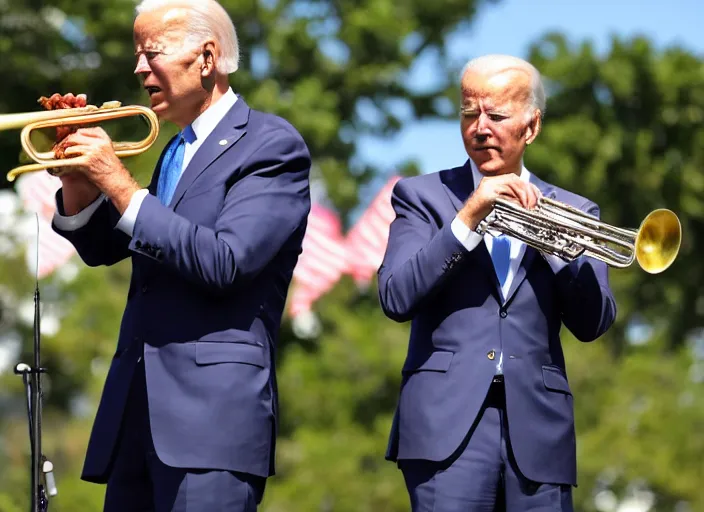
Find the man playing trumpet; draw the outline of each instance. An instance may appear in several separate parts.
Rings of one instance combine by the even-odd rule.
[[[134,28],[136,73],[149,94],[152,108],[162,119],[176,124],[181,131],[166,145],[148,188],[140,187],[117,158],[110,139],[101,128],[80,128],[62,142],[66,157],[81,156],[86,163],[62,175],[53,228],[73,243],[88,266],[109,265],[131,257],[133,271],[117,347],[97,414],[82,475],[88,481],[107,483],[105,511],[254,512],[264,492],[265,479],[273,473],[277,404],[274,359],[280,321],[291,276],[299,254],[310,206],[308,178],[311,159],[300,134],[284,119],[251,109],[229,86],[228,75],[238,70],[238,48],[235,29],[225,10],[214,0],[145,0],[138,5]]]
[[[542,181],[523,166],[523,151],[539,136],[546,98],[538,71],[526,61],[507,56],[484,56],[468,62],[461,77],[461,132],[469,158],[463,166],[399,181],[391,199],[397,216],[391,226],[386,254],[378,273],[380,301],[386,315],[399,322],[411,320],[411,333],[397,411],[393,423],[387,458],[396,462],[403,473],[414,512],[572,510],[571,486],[576,485],[576,462],[573,405],[559,334],[562,323],[581,341],[588,342],[600,337],[614,322],[616,307],[609,287],[606,263],[582,255],[569,263],[555,256],[546,255],[513,238],[474,232],[499,198],[509,199],[526,209],[533,209],[541,196],[556,199],[597,217],[600,211],[594,202]]]

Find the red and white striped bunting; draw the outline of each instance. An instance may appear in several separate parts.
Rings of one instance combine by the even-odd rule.
[[[395,216],[390,200],[393,187],[400,178],[394,176],[384,185],[346,237],[342,234],[340,219],[337,214],[329,209],[320,205],[313,205],[309,214],[307,231],[303,243],[303,250],[295,269],[289,309],[289,314],[294,317],[310,312],[315,301],[332,288],[344,274],[351,274],[359,286],[365,286],[369,284],[381,263],[386,249],[389,227]]]
[[[387,244],[390,225],[396,216],[391,203],[391,196],[393,188],[401,177],[395,176],[389,180],[375,197],[357,222],[347,235],[346,241],[349,270],[359,286],[365,286],[369,284],[382,262]]]
[[[55,210],[55,195],[61,184],[60,179],[45,172],[20,175],[17,181],[16,189],[24,210],[33,213],[37,213],[39,218],[38,277],[43,278],[49,275],[55,270],[66,263],[76,252],[72,244],[62,237],[55,233],[51,227],[51,223]],[[28,237],[29,242],[28,253],[28,262],[31,273],[35,271],[37,249],[36,236]]]
[[[345,247],[340,220],[337,214],[324,206],[313,204],[309,213],[307,228],[298,262],[294,270],[292,292],[289,310],[292,317],[311,310],[312,304],[335,284],[346,270],[347,263],[345,255]]]

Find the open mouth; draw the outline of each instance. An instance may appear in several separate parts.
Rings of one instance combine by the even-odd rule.
[[[145,89],[149,95],[150,97],[155,94],[159,92],[161,92],[161,90],[159,87],[153,86],[146,86]]]

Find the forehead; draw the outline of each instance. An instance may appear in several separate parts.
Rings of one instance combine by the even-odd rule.
[[[516,103],[524,104],[529,100],[531,93],[531,77],[529,73],[521,69],[510,68],[502,71],[487,73],[476,72],[470,69],[462,78],[461,87],[463,104],[480,102],[495,105],[504,105]]]
[[[137,49],[163,49],[171,47],[177,47],[181,45],[185,36],[187,19],[185,9],[179,8],[163,8],[158,10],[150,12],[146,12],[138,15],[134,23],[134,41]]]

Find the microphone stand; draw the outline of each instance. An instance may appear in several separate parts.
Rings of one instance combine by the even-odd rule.
[[[41,426],[42,398],[41,377],[42,373],[46,373],[46,369],[41,367],[40,354],[40,297],[38,279],[38,247],[39,223],[37,215],[37,274],[34,295],[34,306],[33,367],[21,362],[15,366],[14,373],[22,376],[26,391],[29,433],[31,452],[31,512],[47,512],[48,508],[49,496],[56,496],[57,490],[53,474],[53,464],[42,454],[41,441]]]

